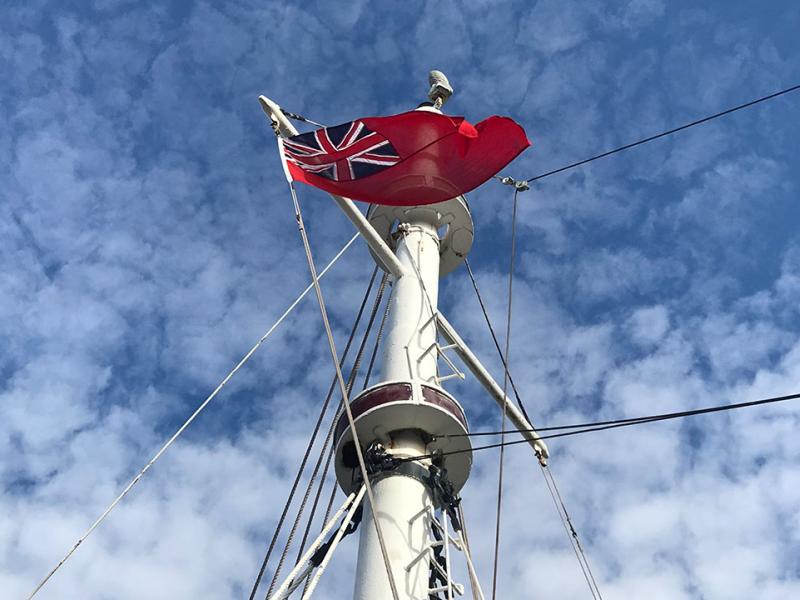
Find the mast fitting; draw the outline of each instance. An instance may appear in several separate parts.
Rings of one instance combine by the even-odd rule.
[[[516,180],[509,176],[504,176],[506,177],[499,178],[502,184],[513,186],[518,192],[522,192],[530,190],[529,180]]]
[[[438,110],[452,95],[454,91],[447,78],[441,71],[433,70],[429,72],[428,82],[431,87],[427,95],[434,104],[434,108]]]

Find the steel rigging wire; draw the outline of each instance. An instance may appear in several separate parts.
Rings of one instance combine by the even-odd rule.
[[[555,480],[553,473],[549,466],[540,464],[542,474],[563,526],[569,539],[572,548],[591,593],[594,600],[603,600],[598,585],[588,561],[588,557],[580,542],[580,540],[564,502]]]
[[[298,550],[295,562],[299,562],[302,556],[318,506],[322,490],[328,474],[335,448],[332,443],[334,432],[343,408],[343,398],[341,398],[330,424],[325,441],[317,459],[312,475],[308,483],[304,498],[292,529],[296,530],[302,517],[304,507],[310,495],[323,460],[327,456],[317,491]],[[350,395],[359,372],[365,349],[370,334],[388,282],[389,274],[384,272],[375,298],[368,321],[349,374],[347,382],[347,391]],[[271,591],[276,583],[278,576],[276,571],[267,598],[271,597]],[[310,577],[306,582],[304,589],[311,583]],[[288,553],[289,541],[284,551]],[[327,522],[327,517],[321,526]],[[380,268],[376,265],[376,271]],[[336,485],[334,481],[334,490]]]
[[[688,417],[740,409],[800,399],[800,394],[787,395],[752,401],[730,404],[719,405],[690,410],[613,420],[591,422],[558,426],[536,427],[535,432],[550,431],[577,430],[567,434],[562,434],[542,436],[542,439],[557,437],[562,437],[573,434],[597,431]],[[473,437],[495,435],[500,435],[500,431],[491,431],[487,432],[476,432],[464,434],[453,434],[443,435],[437,437],[461,437],[466,436]],[[534,430],[519,429],[513,433],[533,432]]]
[[[366,390],[369,385],[370,375],[373,369],[377,355],[380,342],[383,336],[386,322],[391,311],[391,298],[386,303],[376,336],[367,372],[361,390]],[[338,489],[336,481],[334,477],[325,512],[322,521],[323,525],[327,523],[331,514],[336,494]],[[325,467],[325,474],[320,482],[315,501],[315,507],[322,492],[327,476],[333,456],[335,448],[331,446]],[[304,586],[303,593],[304,595],[310,582],[310,579]],[[366,342],[366,335],[362,343]],[[338,422],[339,415],[337,414],[336,418]],[[340,412],[342,408],[340,405]]]
[[[345,411],[352,436],[361,475],[363,479],[370,506],[375,506],[373,491],[363,454],[361,448],[345,382],[339,364],[335,343],[315,265],[295,188],[284,162],[284,168],[287,172],[287,181],[292,200],[296,222],[301,237],[319,308],[321,317],[325,331],[332,362],[336,371],[337,379],[344,402]],[[372,520],[377,536],[393,599],[399,600],[396,583],[389,559],[388,552],[379,519]],[[281,160],[285,160],[281,137],[277,135],[278,149]]]
[[[366,389],[369,385],[370,379],[375,363],[378,352],[378,349],[384,333],[385,327],[391,308],[391,302],[387,302],[384,310],[376,337],[367,371],[365,375],[362,389]]]
[[[37,585],[26,599],[31,600],[74,553],[78,548],[94,531],[129,493],[148,471],[172,445],[228,383],[233,377],[249,360],[296,307],[300,302],[314,287],[314,283],[308,285],[305,289],[262,336],[178,429],[161,447],[151,459],[136,475],[95,521],[66,554],[48,573]],[[319,274],[319,279],[331,268],[359,236],[358,232],[352,237]]]
[[[537,428],[537,432],[560,429],[568,429],[568,431],[548,435],[540,436],[541,440],[566,437],[618,428],[652,423],[681,418],[739,409],[800,399],[800,393],[734,404],[723,405],[698,409],[631,419],[623,419],[557,427]],[[457,450],[442,453],[415,456],[399,459],[403,462],[418,460],[461,453],[468,450]],[[524,439],[475,447],[467,451],[477,451],[530,442]],[[477,434],[494,435],[499,435],[500,432],[477,432]],[[448,437],[446,434],[438,437]],[[513,433],[524,432],[517,430]]]
[[[573,524],[557,485],[552,469],[539,461],[541,472],[556,510],[559,516],[590,592],[594,600],[602,600],[602,596],[585,552],[581,544],[576,530]],[[465,260],[468,273],[475,293],[482,310],[483,315],[498,354],[513,390],[518,404],[527,421],[532,423],[511,376],[506,359],[503,354],[475,278],[468,261]],[[502,393],[507,398],[506,390]],[[519,189],[515,188],[515,196]],[[526,431],[518,429],[514,432]],[[535,433],[539,431],[529,430]]]
[[[507,414],[507,390],[509,379],[508,358],[509,360],[512,316],[513,284],[514,266],[516,251],[516,226],[519,188],[514,190],[511,226],[511,242],[509,263],[505,351],[503,359],[504,371],[503,394],[504,401],[501,408],[502,415],[501,420],[501,440],[505,442]],[[495,541],[493,561],[492,588],[492,600],[496,599],[500,541],[502,498],[504,475],[504,456],[505,446],[500,449],[499,457],[497,495],[495,523]]]
[[[276,526],[250,593],[249,600],[254,600],[256,594],[273,551],[301,479],[317,436],[330,402],[336,385],[335,375],[333,380],[323,403],[313,431],[310,437],[298,470]],[[342,365],[345,363],[372,290],[377,274],[377,265],[370,278],[352,327],[340,361]],[[296,526],[292,530],[283,553],[275,570],[276,578],[285,560],[285,555],[294,533]]]
[[[389,280],[389,273],[384,273],[375,300],[366,330],[360,344],[347,381],[347,393],[351,393],[360,368],[365,348],[374,323]],[[301,552],[309,535],[330,468],[336,448],[331,445],[325,465],[314,500],[314,504],[311,510],[298,554],[299,561]],[[324,527],[330,517],[338,486],[335,475],[332,481],[331,491],[320,528]],[[339,421],[343,408],[341,399],[339,403],[339,407],[328,431],[328,442],[332,441],[335,424]],[[376,339],[380,341],[385,318],[391,305],[391,301],[387,301]],[[303,586],[303,596],[311,583],[310,577]],[[367,387],[365,382],[362,391]],[[372,362],[376,358],[373,353]]]
[[[528,423],[532,422],[522,401],[517,389],[514,381],[510,373],[506,367],[506,363],[496,335],[488,315],[488,312],[479,289],[468,259],[465,258],[465,265],[474,290],[482,311],[486,323],[488,327],[494,344],[500,359],[506,372],[508,372],[508,379],[520,410]]]
[[[525,180],[529,183],[581,166],[594,161],[673,134],[755,105],[781,96],[800,89],[800,83],[779,91],[728,109],[662,132],[590,157],[535,176]]]

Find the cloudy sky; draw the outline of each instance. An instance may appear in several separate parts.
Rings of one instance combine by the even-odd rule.
[[[0,8],[0,105],[0,450],[0,597],[24,598],[127,482],[308,283],[304,258],[271,135],[255,98],[263,92],[289,109],[328,124],[406,110],[424,99],[428,69],[446,71],[457,91],[446,111],[477,121],[496,112],[522,122],[534,144],[504,172],[524,178],[800,82],[797,3],[621,1],[607,2],[409,0],[401,3],[232,1],[144,3],[121,0],[50,2],[32,0]],[[520,198],[511,369],[531,414],[541,425],[632,416],[800,392],[800,202],[800,95],[790,96],[540,182]],[[800,596],[800,450],[797,409],[787,405],[570,438],[551,442],[552,466],[606,599],[779,600]],[[310,297],[38,596],[51,599],[246,598],[332,374],[316,306]],[[499,597],[590,597],[528,448],[509,449]],[[511,190],[492,181],[469,195],[477,230],[471,263],[502,331],[510,229]],[[492,527],[497,453],[476,453],[473,476],[462,495],[483,586],[490,587]],[[341,348],[371,271],[372,263],[360,240],[323,283]],[[502,374],[463,267],[442,281],[442,310],[500,379]],[[352,234],[352,227],[324,194],[303,186],[300,193],[317,262],[326,262]],[[355,535],[340,548],[318,597],[347,598],[352,585]],[[474,429],[497,429],[498,410],[472,381],[452,387],[468,411]]]

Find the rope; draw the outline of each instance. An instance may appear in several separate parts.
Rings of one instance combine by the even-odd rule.
[[[344,402],[344,406],[347,416],[361,472],[371,507],[375,506],[373,493],[349,402],[346,386],[339,364],[335,344],[315,266],[295,189],[293,184],[290,180],[288,183],[291,194],[298,228],[300,232],[322,319],[325,330],[332,361],[335,366],[337,378]],[[373,519],[392,594],[394,600],[399,600],[397,590],[384,539],[378,518]],[[279,151],[284,161],[281,145],[282,141],[278,137]]]
[[[99,526],[118,504],[122,501],[145,474],[199,415],[238,371],[252,356],[286,318],[313,287],[313,282],[304,290],[225,377],[214,390],[198,407],[184,423],[162,446],[151,459],[137,474],[64,556],[38,584],[26,599],[31,600],[50,579],[72,555],[88,536]],[[358,237],[356,233],[333,258],[320,273],[320,278],[331,268]]]
[[[326,523],[328,520],[332,511],[332,508],[336,494],[337,488],[337,483],[335,479],[332,483],[332,488],[330,493],[328,502],[324,516],[322,522]],[[328,460],[328,464],[330,464],[330,461],[333,455],[333,447],[330,452]],[[308,586],[307,584],[304,588],[304,593]]]
[[[722,111],[677,127],[639,140],[573,163],[535,176],[525,180],[529,183],[551,176],[620,152],[676,133],[695,126],[755,105],[795,91],[800,90],[800,85],[795,85],[757,99]]]
[[[457,509],[458,518],[461,525],[461,532],[465,553],[472,561],[472,556],[467,525],[463,509],[463,504],[459,502]],[[473,600],[483,600],[482,596],[479,595],[478,591],[480,586],[478,581],[472,570],[469,569],[470,584],[473,598]]]
[[[276,527],[250,594],[249,600],[253,600],[260,584],[291,504],[302,476],[324,416],[327,410],[335,384],[334,380],[323,403],[320,414],[308,443],[304,455]],[[343,363],[346,359],[359,324],[377,273],[376,269],[370,279],[351,331],[341,359]],[[283,565],[287,551],[294,533],[294,527],[290,534],[279,561],[268,594],[271,594],[275,581]]]
[[[348,393],[352,393],[352,388],[358,373],[365,346],[372,328],[384,292],[388,274],[384,274],[369,319],[352,368],[349,375],[347,387]],[[320,480],[310,514],[308,518],[298,552],[297,561],[301,558],[319,503],[324,486],[330,470],[330,466],[336,448],[331,444],[322,472],[323,474]],[[321,452],[315,470],[315,474],[328,447],[331,443],[335,426],[338,422],[343,406],[341,399],[339,405],[330,426],[326,440]],[[328,521],[336,493],[336,481],[334,477],[333,485],[323,521],[323,525]],[[303,595],[304,595],[312,580],[308,579],[304,584]]]
[[[513,202],[511,236],[511,246],[509,264],[507,317],[504,364],[504,372],[503,395],[501,427],[501,441],[505,441],[507,413],[507,405],[506,401],[509,376],[508,361],[509,357],[512,319],[513,281],[516,247],[516,222],[519,190],[515,189]],[[492,599],[496,600],[496,595],[499,557],[501,516],[504,470],[504,455],[505,449],[503,445],[500,450],[499,462],[496,516],[495,539],[492,585]]]
[[[375,360],[380,341],[382,336],[386,320],[390,311],[391,302],[387,301],[377,335],[370,362],[369,368],[366,375],[362,390],[367,389],[369,383],[369,379]],[[332,488],[329,497],[324,516],[322,520],[323,523],[327,522],[330,516],[332,509],[336,493],[336,483],[334,479],[332,483]],[[332,447],[327,460],[326,469],[326,473],[333,455],[333,449]],[[319,493],[321,494],[324,478],[320,485]]]

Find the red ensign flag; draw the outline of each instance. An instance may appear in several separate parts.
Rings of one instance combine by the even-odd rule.
[[[376,204],[399,205],[417,205],[441,202],[472,190],[496,174],[530,145],[523,128],[509,118],[492,116],[474,126],[461,117],[451,117],[428,111],[416,110],[393,116],[365,118],[291,137],[283,141],[284,157],[292,178],[341,196]]]

